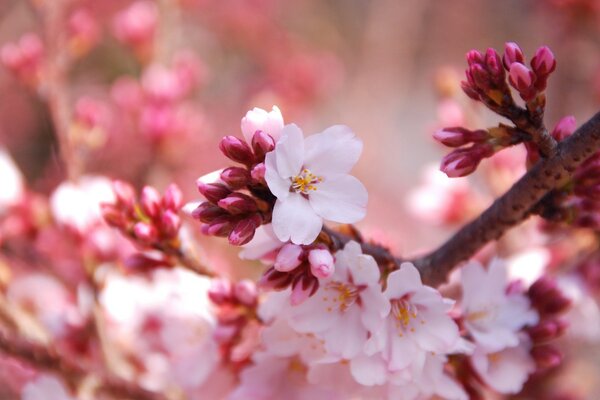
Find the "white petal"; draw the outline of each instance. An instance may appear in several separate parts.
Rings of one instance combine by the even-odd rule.
[[[350,264],[351,273],[355,283],[358,284],[365,284],[369,286],[377,285],[378,288],[380,286],[378,284],[380,276],[380,271],[378,266],[372,256],[359,254],[355,259],[354,262]]]
[[[303,166],[304,158],[304,140],[302,132],[298,126],[294,124],[289,124],[284,127],[282,131],[282,137],[277,143],[274,151],[276,158],[277,169],[281,178],[289,178],[298,174]]]
[[[290,240],[296,244],[311,244],[316,238],[320,232],[323,224],[322,218],[317,215],[311,207],[309,202],[299,194],[295,193],[290,193],[286,200],[277,200],[273,212],[273,218],[272,223],[274,232],[279,239],[284,242]]]
[[[420,274],[414,265],[410,263],[402,263],[400,269],[393,272],[388,276],[387,287],[384,294],[389,299],[399,298],[408,293],[417,291],[422,285]]]
[[[309,136],[305,141],[305,166],[314,173],[345,174],[349,172],[357,161],[362,151],[362,141],[356,137],[349,127],[342,125],[336,125],[327,129],[321,133]]]
[[[351,360],[350,365],[351,374],[358,383],[368,386],[377,385],[383,385],[387,379],[387,369],[385,364],[379,354],[369,357],[361,355]]]
[[[282,200],[286,198],[290,192],[290,187],[291,183],[289,179],[281,177],[277,168],[276,155],[275,150],[266,154],[265,161],[265,179],[270,190],[277,198]]]
[[[317,190],[310,193],[309,198],[313,209],[322,217],[328,220],[341,223],[354,223],[359,221],[365,217],[368,198],[368,194],[366,189],[362,183],[354,177],[349,175],[336,175],[336,176],[325,178],[323,182],[317,184]]]
[[[255,260],[259,259],[285,244],[278,240],[273,231],[271,223],[266,225],[263,225],[257,229],[253,238],[250,242],[243,246],[243,250],[239,254],[239,258],[247,260]]]

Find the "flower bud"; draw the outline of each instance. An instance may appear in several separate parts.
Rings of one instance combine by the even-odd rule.
[[[262,131],[257,131],[252,138],[252,148],[254,152],[255,157],[261,160],[264,158],[265,154],[271,151],[275,148],[275,142],[273,138],[268,134]]]
[[[449,177],[460,177],[468,175],[475,171],[475,170],[482,159],[491,156],[494,152],[492,146],[486,143],[481,144],[475,144],[468,148],[461,148],[455,150],[443,158],[440,169],[443,172]]]
[[[262,219],[258,214],[253,215],[253,216],[243,219],[236,224],[231,232],[228,237],[229,243],[235,246],[241,246],[249,242],[254,236],[256,229],[261,225]]]
[[[124,228],[127,223],[126,219],[118,208],[114,204],[101,203],[100,208],[102,216],[108,225],[119,228]]]
[[[547,76],[555,70],[556,66],[556,60],[554,55],[550,49],[546,46],[541,46],[543,47],[538,48],[535,55],[532,59],[530,64],[532,68],[536,75],[541,76]]]
[[[216,218],[208,224],[208,228],[206,228],[206,234],[213,236],[217,236],[224,237],[229,235],[232,231],[235,225],[236,221],[229,216],[223,216]]]
[[[225,211],[219,207],[209,202],[202,202],[197,208],[193,210],[191,214],[193,218],[198,219],[204,223],[209,223],[213,221],[217,218],[226,215]]]
[[[220,141],[219,147],[223,154],[230,159],[236,162],[248,165],[252,164],[254,161],[254,156],[250,147],[243,141],[236,137],[232,136],[226,136]]]
[[[158,232],[156,228],[152,225],[142,222],[137,222],[134,226],[133,231],[136,238],[147,244],[155,243],[158,239]]]
[[[302,262],[302,256],[304,252],[302,247],[296,244],[288,243],[281,248],[277,254],[274,265],[275,269],[282,272],[287,272],[292,270],[299,266]]]
[[[169,266],[169,262],[158,255],[141,253],[136,253],[124,259],[124,264],[126,269],[131,272],[144,271],[150,270],[161,267]]]
[[[488,48],[486,52],[485,58],[485,62],[487,69],[491,76],[491,78],[495,85],[498,87],[503,85],[505,81],[505,72],[503,68],[502,61],[496,50],[492,48]]]
[[[485,92],[489,91],[491,89],[492,85],[491,77],[489,73],[482,65],[478,64],[472,64],[469,68],[470,75],[476,87]]]
[[[470,98],[478,102],[481,98],[479,94],[475,89],[472,84],[468,82],[462,81],[461,83],[461,87],[464,93]]]
[[[538,343],[545,342],[556,339],[563,334],[568,324],[560,320],[550,319],[542,321],[537,325],[528,329],[528,333],[532,340]]]
[[[249,183],[250,179],[250,173],[246,169],[237,167],[230,167],[223,170],[220,175],[220,179],[225,183],[232,189],[235,190],[240,189],[244,187]]]
[[[469,66],[477,64],[483,64],[484,62],[484,58],[483,54],[476,50],[470,50],[466,55],[467,62]]]
[[[146,215],[153,218],[157,216],[161,207],[161,197],[158,191],[154,188],[150,186],[146,186],[142,189],[140,202],[142,209]]]
[[[132,209],[134,205],[135,201],[135,191],[133,187],[129,184],[123,181],[115,180],[112,184],[113,191],[118,203],[122,205],[128,209]]]
[[[266,184],[265,177],[266,168],[264,163],[259,163],[254,166],[251,171],[251,176],[253,183],[258,184]]]
[[[577,127],[575,117],[573,116],[565,116],[557,123],[551,134],[557,141],[561,141],[572,134],[573,134]]]
[[[251,197],[241,193],[235,192],[217,202],[218,206],[225,210],[233,215],[245,214],[254,212],[258,209],[255,200]]]
[[[226,197],[231,194],[231,190],[226,186],[222,184],[218,183],[205,183],[199,180],[195,182],[199,191],[209,202],[216,204],[218,203],[218,201]]]
[[[319,286],[319,281],[313,276],[306,274],[302,274],[297,277],[292,284],[292,292],[290,297],[290,301],[293,306],[299,305],[314,294],[317,290]]]
[[[433,135],[434,139],[443,144],[450,147],[459,147],[467,144],[473,142],[485,141],[488,137],[487,131],[483,130],[470,131],[470,130],[460,127],[452,127],[450,128],[446,128],[436,131]]]
[[[505,45],[505,49],[503,57],[503,63],[506,70],[510,70],[510,66],[515,62],[523,64],[524,62],[524,56],[522,51],[520,47],[516,43],[512,42],[507,42]]]
[[[515,62],[516,63],[511,64],[509,72],[509,83],[518,91],[522,98],[526,101],[531,100],[535,95],[535,91],[533,87],[534,82],[536,77],[534,73],[528,68],[523,64]]]
[[[161,218],[161,226],[162,230],[167,237],[172,238],[176,237],[181,226],[181,220],[179,216],[173,211],[169,209],[164,212]]]
[[[226,303],[231,302],[233,298],[232,286],[230,281],[226,279],[215,279],[211,281],[211,285],[208,291],[208,297],[214,304],[218,305],[222,305]]]
[[[309,252],[308,259],[311,267],[311,271],[314,276],[318,278],[324,279],[328,278],[333,274],[334,270],[334,260],[333,256],[329,250],[323,249],[314,249]]]
[[[293,279],[293,275],[288,273],[278,271],[273,267],[267,269],[260,279],[258,283],[259,286],[265,289],[280,290],[284,289],[290,285]]]
[[[273,106],[272,111],[268,112],[265,110],[259,108],[255,108],[247,112],[245,116],[241,121],[241,130],[248,143],[252,142],[253,137],[257,131],[261,131],[269,135],[274,139],[278,139],[279,138],[284,125],[282,114],[277,106]]]
[[[556,367],[561,364],[563,356],[559,350],[555,346],[549,345],[543,345],[541,346],[536,346],[531,350],[531,354],[535,361],[539,369],[547,369]]]
[[[163,204],[165,208],[175,211],[178,211],[183,205],[183,195],[180,189],[176,184],[172,183],[167,188],[163,197]]]
[[[257,291],[256,286],[253,281],[246,279],[236,283],[233,291],[236,298],[239,302],[247,306],[251,307],[255,305],[257,301]]]

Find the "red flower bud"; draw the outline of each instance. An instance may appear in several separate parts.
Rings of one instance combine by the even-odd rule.
[[[242,164],[249,165],[253,163],[255,159],[251,149],[246,142],[240,139],[233,136],[226,136],[220,141],[219,147],[225,156],[234,161]]]

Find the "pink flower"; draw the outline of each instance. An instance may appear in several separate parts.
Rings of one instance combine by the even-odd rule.
[[[356,356],[360,353],[371,334],[382,329],[385,317],[389,312],[390,306],[381,293],[379,269],[375,261],[371,256],[363,255],[359,244],[352,241],[346,245],[344,249],[336,253],[335,269],[332,276],[320,282],[320,286],[316,293],[301,304],[289,309],[290,325],[299,332],[312,334],[324,341],[325,349],[330,353],[348,359]]]
[[[278,107],[273,105],[272,111],[268,112],[260,108],[255,108],[247,112],[241,121],[241,130],[248,144],[252,144],[252,138],[257,131],[261,131],[271,136],[275,141],[279,141],[284,124],[283,117]]]
[[[495,259],[486,270],[478,262],[472,262],[466,265],[461,271],[463,295],[462,302],[462,308],[464,315],[464,326],[473,337],[476,343],[490,352],[498,351],[504,348],[517,346],[519,342],[518,333],[524,326],[536,324],[539,318],[537,313],[531,308],[529,299],[523,293],[507,293],[508,280],[505,264]]]
[[[454,302],[443,297],[436,289],[423,285],[418,270],[411,263],[403,263],[399,270],[393,272],[389,275],[386,290],[384,294],[391,304],[391,311],[386,321],[386,328],[369,339],[368,353],[374,353],[380,350],[391,371],[396,371],[407,367],[414,363],[424,363],[426,352],[434,352],[438,354],[445,354],[454,350],[459,340],[459,333],[457,325],[448,314]]]
[[[273,228],[276,235],[282,241],[290,240],[296,244],[310,244],[315,240],[321,230],[324,219],[342,223],[354,223],[365,217],[368,194],[362,183],[348,173],[359,157],[362,150],[362,142],[355,137],[353,132],[347,127],[339,125],[331,127],[320,133],[304,139],[302,132],[296,125],[290,124],[283,128],[281,139],[277,142],[275,150],[266,155],[266,171],[265,178],[269,188],[277,198],[273,213]]]
[[[536,365],[529,353],[529,347],[525,341],[517,346],[504,349],[498,352],[487,352],[481,347],[477,348],[471,358],[471,364],[482,380],[493,389],[504,394],[515,394],[520,392],[529,375],[535,371]]]

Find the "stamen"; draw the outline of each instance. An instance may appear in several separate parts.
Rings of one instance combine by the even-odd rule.
[[[340,311],[344,312],[358,300],[360,289],[355,286],[351,284],[345,284],[337,281],[335,282],[330,282],[325,286],[325,290],[333,290],[337,292],[332,296],[333,307],[327,307],[327,311],[332,311],[333,308],[336,308]],[[328,301],[330,297],[324,296],[322,301]]]
[[[304,168],[299,175],[294,176],[291,180],[291,189],[298,193],[307,194],[313,191],[317,191],[317,184],[323,181],[323,178],[315,175],[311,173],[308,169]]]
[[[392,301],[392,314],[396,320],[396,326],[399,331],[405,332],[409,327],[411,320],[417,319],[418,313],[417,307],[412,304],[406,299],[398,299]],[[416,331],[412,326],[409,330],[412,332]],[[425,321],[421,319],[421,324],[425,324]]]

